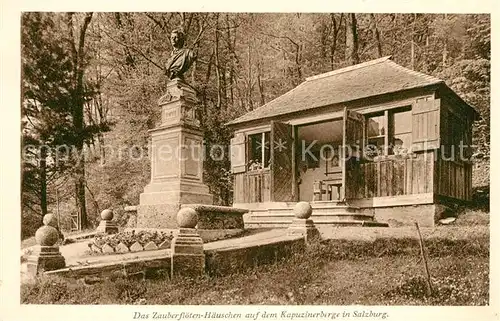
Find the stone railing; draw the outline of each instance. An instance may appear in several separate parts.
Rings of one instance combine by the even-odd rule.
[[[139,231],[137,234],[133,229],[132,231],[122,232],[110,236],[96,237],[93,242],[88,243],[89,249],[92,253],[99,254],[107,254],[149,251],[170,248],[171,242],[173,238],[173,232],[169,233],[163,232],[149,232]]]
[[[44,225],[36,233],[35,237],[38,245],[33,254],[28,259],[28,274],[35,275],[48,270],[52,274],[56,274],[72,276],[118,272],[122,271],[126,265],[129,270],[140,270],[148,266],[154,269],[169,270],[171,278],[181,277],[198,277],[213,269],[216,265],[227,266],[227,262],[240,257],[240,249],[234,248],[231,256],[217,260],[217,264],[206,267],[207,262],[215,262],[213,254],[206,258],[202,239],[196,227],[208,223],[202,219],[209,217],[210,213],[223,212],[234,217],[237,223],[244,212],[240,210],[213,206],[193,205],[185,205],[177,213],[176,220],[179,227],[177,233],[170,242],[170,251],[166,251],[160,256],[145,256],[140,259],[125,262],[115,261],[105,265],[94,266],[66,267],[66,263],[56,244],[59,239],[59,232],[53,225],[57,224],[52,216],[44,216]],[[301,239],[307,242],[319,238],[319,233],[311,219],[312,209],[308,202],[299,202],[294,209],[295,218],[287,231],[288,238],[273,240],[269,239],[267,243],[257,244],[250,244],[241,250],[253,257],[267,255],[271,249],[275,253],[288,253],[290,248],[295,247]],[[128,247],[124,244],[118,245],[121,249],[111,247],[100,251],[117,252],[138,251],[160,249],[168,249],[167,243],[142,245],[137,242]],[[100,216],[104,222],[100,226],[103,231],[111,226],[112,212],[107,211]]]

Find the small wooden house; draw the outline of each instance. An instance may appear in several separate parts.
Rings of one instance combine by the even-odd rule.
[[[392,226],[417,222],[424,226],[432,226],[449,206],[470,200],[472,168],[470,164],[472,125],[479,115],[440,79],[405,68],[386,57],[311,77],[292,90],[229,123],[235,133],[231,143],[231,163],[234,180],[234,206],[250,209],[245,225],[256,227],[285,227],[293,218],[292,209],[297,201],[309,201],[313,207],[313,219],[316,224],[349,225],[375,225],[385,222]]]

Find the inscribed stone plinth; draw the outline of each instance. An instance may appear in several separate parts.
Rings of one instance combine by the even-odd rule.
[[[161,125],[150,131],[151,139],[151,180],[140,196],[140,203],[137,209],[137,227],[146,228],[177,228],[175,217],[182,204],[198,203],[213,204],[213,196],[209,193],[209,189],[203,182],[203,137],[199,127],[199,122],[196,117],[195,109],[198,101],[195,92],[191,87],[180,80],[176,79],[167,84],[167,93],[158,101],[161,109]]]

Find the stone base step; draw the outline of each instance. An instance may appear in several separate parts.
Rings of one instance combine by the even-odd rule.
[[[340,214],[328,215],[313,215],[310,217],[314,222],[333,221],[373,221],[373,215],[367,215],[359,213],[338,213]],[[266,215],[260,214],[258,215],[251,215],[245,219],[245,225],[252,223],[256,221],[263,222],[287,222],[291,223],[294,217],[293,215],[287,215],[283,214],[279,215]]]
[[[323,217],[336,217],[357,216],[361,216],[370,219],[374,217],[374,214],[370,213],[364,213],[352,211],[339,212],[321,211],[313,210],[312,219]],[[293,218],[294,214],[290,211],[271,212],[263,211],[256,211],[246,216],[249,217],[276,217]]]
[[[374,221],[356,220],[314,220],[314,224],[319,227],[323,225],[334,226],[352,226],[375,227],[388,227],[388,223],[382,223]],[[285,220],[265,221],[253,220],[253,221],[245,223],[245,228],[251,229],[258,228],[286,228],[290,225],[291,221]]]
[[[374,220],[374,214],[361,212],[358,207],[351,206],[345,202],[335,201],[318,201],[310,203],[313,210],[311,218],[316,225],[347,226],[388,226],[384,223],[379,223]],[[275,204],[265,207],[255,209],[251,209],[249,213],[244,216],[245,228],[254,228],[258,227],[273,228],[287,228],[294,218],[293,210],[296,203],[287,203],[285,204]]]
[[[345,205],[341,205],[337,206],[333,204],[329,203],[319,204],[315,203],[311,203],[313,210],[313,215],[324,214],[329,215],[333,215],[337,213],[341,214],[344,213],[355,213],[359,212],[359,208]],[[269,215],[279,215],[283,213],[289,213],[293,216],[293,207],[286,208],[277,208],[261,209],[256,211],[252,211],[252,215],[255,213],[266,213]]]

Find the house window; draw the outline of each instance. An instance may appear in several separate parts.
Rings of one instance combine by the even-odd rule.
[[[412,142],[412,120],[411,107],[406,107],[373,114],[367,115],[366,122],[366,140],[367,144],[365,148],[365,155],[369,157],[385,155],[398,155],[408,153],[410,150]]]
[[[371,157],[380,155],[384,155],[385,137],[387,132],[385,122],[385,114],[378,114],[368,115],[366,122],[366,134],[367,138],[366,155]]]
[[[389,113],[389,122],[391,125],[391,137],[389,149],[389,154],[393,154],[397,155],[409,153],[411,147],[412,141],[412,116],[410,108],[406,108]]]
[[[253,134],[248,136],[249,151],[249,155],[248,170],[256,170],[269,167],[270,159],[270,151],[269,147],[270,137],[270,132],[264,132],[266,133]]]
[[[465,149],[462,152],[467,160],[471,155],[470,144],[471,144],[468,133],[466,122],[455,114],[449,111],[445,114],[447,117],[447,127],[445,128],[446,132],[444,136],[444,148],[443,152],[446,157],[452,159],[461,160],[463,159],[459,159],[461,151],[460,146]]]

